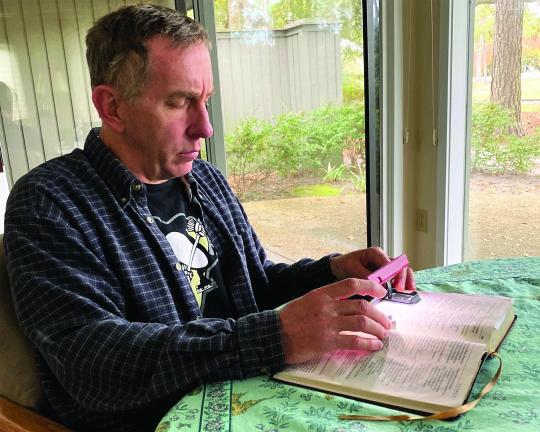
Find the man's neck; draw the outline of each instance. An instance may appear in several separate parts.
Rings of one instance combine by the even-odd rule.
[[[136,177],[142,182],[146,184],[161,184],[167,180],[160,180],[150,179],[138,168],[139,164],[134,160],[134,155],[133,150],[121,135],[115,132],[105,125],[102,125],[100,132],[100,138],[102,141],[109,149],[132,173]]]

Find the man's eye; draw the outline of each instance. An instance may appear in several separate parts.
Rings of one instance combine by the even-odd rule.
[[[187,106],[188,100],[187,98],[180,98],[176,99],[167,101],[167,105],[173,108],[183,108]]]

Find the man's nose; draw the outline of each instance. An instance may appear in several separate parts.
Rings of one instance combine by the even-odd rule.
[[[209,138],[213,133],[213,128],[210,121],[208,112],[207,107],[205,103],[201,103],[192,109],[192,115],[190,121],[190,125],[188,129],[188,134],[194,138]]]

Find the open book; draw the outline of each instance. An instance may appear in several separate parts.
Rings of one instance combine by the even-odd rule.
[[[467,400],[486,353],[495,351],[511,327],[515,317],[511,298],[492,296],[420,292],[422,301],[414,305],[382,301],[376,307],[396,319],[396,329],[390,331],[381,351],[372,352],[338,350],[299,365],[291,366],[274,375],[275,379],[364,400],[422,413],[433,413],[460,406]]]

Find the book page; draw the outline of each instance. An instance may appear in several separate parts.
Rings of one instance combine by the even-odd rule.
[[[374,353],[369,352],[340,350],[325,355],[304,364],[289,367],[284,372],[276,374],[276,378],[318,387],[316,382],[325,382],[334,385],[326,390],[340,392],[345,389],[344,394],[370,399],[373,394],[388,395],[400,399],[401,406],[427,411],[432,406],[452,407],[461,405],[467,396],[478,370],[484,350],[481,344],[409,334],[401,334],[396,331],[390,331],[382,350]],[[417,405],[403,401],[418,401],[429,406]],[[385,397],[381,398],[374,397],[373,400],[385,401]],[[290,380],[290,376],[296,376],[300,380]]]
[[[377,304],[379,309],[396,320],[396,327],[398,331],[410,333],[423,332],[435,336],[441,336],[448,338],[473,341],[488,345],[491,334],[501,326],[511,309],[512,302],[510,298],[491,296],[419,292],[422,299],[419,303],[413,305],[384,301]]]

